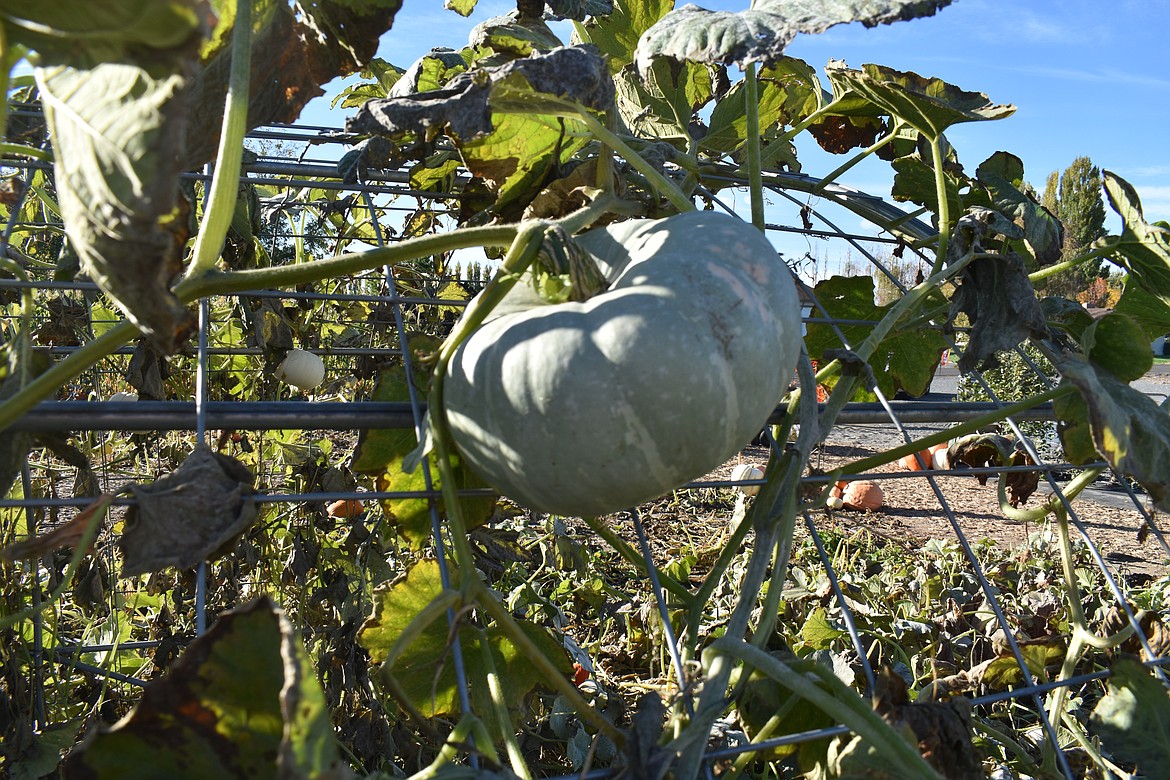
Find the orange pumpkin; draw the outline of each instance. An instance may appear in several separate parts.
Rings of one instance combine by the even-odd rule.
[[[931,468],[931,448],[921,450],[921,451],[903,456],[897,462],[900,469],[908,471],[917,471]]]
[[[880,486],[872,481],[863,480],[852,482],[845,486],[841,493],[840,499],[844,508],[865,511],[872,511],[881,507],[884,502],[884,494]]]
[[[327,513],[329,517],[345,519],[349,519],[355,517],[363,512],[364,506],[360,500],[354,499],[342,499],[329,504],[327,508]]]

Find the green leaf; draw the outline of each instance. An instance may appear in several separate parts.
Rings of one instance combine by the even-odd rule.
[[[417,137],[431,137],[436,131],[445,130],[459,143],[464,143],[491,133],[493,116],[489,102],[505,100],[519,110],[534,114],[547,113],[549,108],[538,99],[545,94],[603,112],[613,105],[613,84],[602,59],[596,53],[583,48],[562,48],[555,51],[460,75],[451,80],[444,89],[427,93],[397,96],[369,102],[346,122],[347,132],[375,134],[395,138],[411,135]]]
[[[470,16],[477,4],[477,0],[444,0],[444,8],[454,11],[464,17]]]
[[[613,82],[600,55],[586,48],[560,48],[555,51],[460,75],[451,80],[444,89],[415,95],[392,97],[367,103],[346,125],[350,132],[372,133],[392,138],[431,138],[444,131],[456,145],[466,165],[478,180],[489,183],[495,212],[519,211],[536,193],[547,177],[588,141],[580,123],[557,115],[574,113],[570,103],[601,111],[613,108]]]
[[[852,93],[863,97],[884,112],[897,117],[931,139],[940,138],[946,129],[955,123],[1001,119],[1015,112],[1015,107],[1008,105],[992,105],[985,93],[967,92],[936,78],[926,78],[912,72],[904,72],[878,65],[866,64],[861,71],[850,69],[842,63],[831,62],[826,68],[826,73],[836,90]]]
[[[363,474],[376,474],[385,470],[392,463],[409,453],[417,444],[416,432],[412,429],[370,429],[360,432],[350,466],[353,471]],[[382,369],[377,378],[371,400],[378,402],[410,403],[412,399],[411,388],[407,381],[405,368],[401,363]],[[415,356],[419,351],[437,348],[439,340],[420,334],[413,334],[408,341],[412,355],[414,399],[426,399],[429,372]]]
[[[1020,257],[1009,251],[995,256],[986,255],[972,261],[962,269],[957,277],[958,288],[951,301],[951,321],[962,311],[972,324],[968,344],[959,361],[960,372],[966,373],[974,369],[995,366],[995,352],[1012,349],[1029,336],[1042,338],[1048,335],[1046,320]],[[973,208],[958,221],[947,251],[947,263],[954,263],[971,253],[984,253],[984,244],[998,236],[1014,239],[1023,238],[1023,231],[999,212]]]
[[[814,76],[809,80],[810,73],[801,68],[802,61],[784,57],[775,67],[762,68],[757,77],[759,124],[762,142],[766,143],[787,125],[799,122],[818,97],[813,93],[820,92]],[[719,155],[732,154],[740,150],[746,141],[747,126],[744,93],[745,85],[741,80],[723,95],[712,110],[707,134],[700,140],[700,146],[705,150]]]
[[[710,66],[696,63],[680,63],[670,60],[657,60],[647,74],[640,74],[630,65],[615,75],[616,103],[623,120],[629,129],[641,137],[674,141],[685,147],[690,138],[690,126],[698,110],[707,104],[713,96],[714,82]]]
[[[376,663],[384,663],[391,648],[408,630],[417,632],[392,667],[383,667],[382,673],[394,679],[410,704],[427,718],[459,712],[459,697],[450,645],[451,633],[444,615],[440,613],[424,626],[413,626],[416,617],[443,592],[438,565],[435,560],[423,560],[414,565],[403,578],[375,592],[373,613],[362,626],[357,639]],[[487,672],[480,650],[481,641],[488,641],[509,707],[519,709],[524,699],[538,684],[539,674],[531,662],[500,629],[493,626],[481,631],[464,624],[458,631],[468,680],[484,680]],[[572,666],[564,649],[546,629],[526,621],[517,621],[525,633],[564,674],[571,674]],[[485,685],[474,685],[471,693],[476,712],[489,717],[492,709]],[[457,587],[459,572],[451,571],[452,587]]]
[[[453,188],[452,184],[454,176],[462,164],[458,154],[448,151],[440,151],[411,167],[410,172],[410,186],[415,190],[450,192]]]
[[[64,766],[66,774],[97,778],[243,778],[310,777],[336,770],[338,763],[329,712],[313,667],[285,616],[265,597],[222,616],[209,631],[190,644],[165,677],[149,684],[131,714],[114,726],[95,733],[69,755]]]
[[[814,650],[821,650],[829,648],[834,641],[844,636],[845,632],[835,627],[829,622],[826,611],[822,608],[818,607],[811,612],[801,628],[800,634],[802,641]]]
[[[1095,450],[1118,471],[1137,480],[1147,491],[1156,506],[1163,511],[1170,511],[1170,409],[1160,407],[1151,399],[1108,372],[1098,368],[1076,353],[1058,356],[1055,364],[1065,381],[1081,392],[1082,404],[1066,402],[1054,405],[1061,422],[1060,431],[1066,455],[1072,463],[1085,462],[1085,436],[1090,437]]]
[[[891,164],[895,171],[892,195],[895,201],[904,202],[909,201],[928,208],[935,214],[940,213],[934,167],[914,153],[894,160]],[[944,171],[943,178],[949,211],[950,215],[960,215],[963,209],[959,192],[960,182],[948,172]]]
[[[429,500],[426,496],[383,499],[381,504],[389,524],[409,542],[414,550],[420,549],[432,538],[432,526]],[[427,490],[423,469],[417,468],[410,472],[404,471],[405,454],[391,461],[377,480],[378,491],[422,493]],[[471,529],[484,524],[494,511],[495,497],[490,496],[460,498],[466,528]],[[451,455],[451,464],[456,480],[456,490],[482,489],[490,487],[467,467],[457,455]],[[442,486],[435,456],[429,458],[432,488],[437,492]],[[447,509],[442,498],[438,498],[438,511],[443,514]]]
[[[1102,171],[1108,203],[1122,218],[1124,224],[1121,238],[1109,237],[1100,240],[1107,242],[1116,241],[1117,261],[1129,271],[1132,280],[1147,293],[1170,305],[1170,226],[1165,223],[1150,224],[1145,222],[1141,204],[1136,192],[1127,182],[1109,171]]]
[[[611,73],[616,73],[633,62],[639,37],[674,7],[674,0],[614,0],[612,12],[603,17],[595,16],[584,23],[584,29],[590,43],[597,47],[607,59]]]
[[[1132,276],[1126,276],[1122,294],[1115,308],[1116,312],[1123,313],[1131,317],[1141,325],[1149,341],[1170,332],[1170,301],[1147,292]]]
[[[173,65],[191,55],[204,35],[202,4],[196,0],[54,0],[54,2],[4,2],[0,19],[7,44],[21,44],[38,52],[41,65],[68,65],[86,69],[106,61],[145,66],[169,60]]]
[[[754,670],[736,701],[738,715],[746,733],[754,738],[774,716],[780,721],[771,730],[770,736],[793,734],[826,728],[834,724],[833,719],[821,710],[799,697],[770,677]],[[768,754],[778,759],[797,754],[800,767],[809,772],[818,762],[823,760],[831,740],[825,738],[775,748]],[[797,659],[788,655],[780,657],[792,670],[808,675],[817,662],[806,659]],[[824,684],[818,680],[815,684],[824,689]]]
[[[559,171],[560,167],[587,143],[588,136],[582,123],[569,119],[561,119],[551,116],[506,114],[493,117],[494,128],[490,133],[458,144],[466,167],[478,178],[488,183],[495,200],[491,208],[497,214],[524,207],[537,194],[541,185]]]
[[[469,45],[473,48],[481,48],[512,57],[527,57],[536,52],[547,52],[563,45],[561,41],[541,18],[527,18],[517,19],[512,16],[503,16],[491,19],[475,27],[469,37]]]
[[[922,327],[912,328],[898,327],[878,347],[871,362],[876,381],[884,394],[891,398],[899,387],[914,396],[920,396],[928,390],[935,371],[948,344],[940,331]],[[869,276],[849,277],[835,276],[816,285],[813,294],[824,308],[827,317],[838,320],[880,321],[889,307],[879,307],[874,301],[874,282]],[[841,341],[830,325],[814,323],[808,326],[805,341],[808,354],[815,359],[823,360],[826,352],[843,347]],[[870,325],[842,325],[841,330],[850,346],[860,345],[872,329]],[[931,304],[943,305],[942,295],[932,296]]]
[[[932,15],[951,0],[827,0],[813,4],[800,0],[753,0],[751,9],[742,12],[710,11],[689,4],[667,14],[643,34],[638,44],[637,57],[639,68],[645,71],[653,58],[662,57],[703,62],[745,65],[752,62],[770,62],[778,59],[797,33],[820,33],[838,24],[860,21],[867,27]]]
[[[1063,229],[1059,220],[1025,191],[1024,169],[1022,161],[1014,155],[1001,151],[993,154],[976,169],[976,178],[984,186],[991,197],[992,206],[1024,229],[1024,242],[1038,266],[1043,267],[1060,260],[1063,237]]]
[[[1137,764],[1137,774],[1148,777],[1164,777],[1170,762],[1170,695],[1163,684],[1150,671],[1137,661],[1119,657],[1114,663],[1111,676],[1106,681],[1106,694],[1097,704],[1090,717],[1092,731],[1101,739],[1102,747],[1116,759]]]
[[[1153,366],[1153,355],[1144,331],[1137,322],[1125,314],[1110,312],[1093,322],[1084,332],[1081,338],[1082,349],[1094,364],[1109,371],[1116,377],[1124,382],[1131,382],[1143,376]]]

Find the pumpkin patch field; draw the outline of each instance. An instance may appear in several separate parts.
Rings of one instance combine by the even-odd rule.
[[[658,0],[504,3],[506,15],[488,18],[474,0],[310,2],[244,0],[0,3],[3,90],[0,185],[0,774],[14,778],[982,778],[1164,777],[1170,720],[1169,546],[1160,526],[1170,508],[1170,409],[1131,385],[1151,369],[1150,337],[1170,330],[1170,226],[1146,220],[1136,189],[1106,169],[1101,192],[1118,230],[1076,246],[1007,150],[964,168],[947,132],[992,132],[1016,107],[919,73],[831,60],[823,69],[785,53],[791,40],[846,24],[915,26],[949,2],[760,0],[735,13]],[[454,15],[479,19],[463,49],[436,48],[410,64],[380,58],[382,39]],[[1049,277],[1105,261],[1126,279],[1116,307],[1104,313],[1055,292]],[[822,275],[790,250],[792,237],[864,257],[864,272]],[[946,354],[989,401],[938,399],[928,392]],[[1032,362],[1037,382],[1009,397],[983,378],[1013,354]],[[890,163],[891,192],[865,194],[838,181],[856,164]],[[328,88],[337,126],[314,126],[300,112]],[[803,170],[798,143],[841,158],[833,172]]]

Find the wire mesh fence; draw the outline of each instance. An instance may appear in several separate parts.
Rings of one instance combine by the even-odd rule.
[[[1051,404],[1022,410],[998,423],[1027,459],[1017,465],[903,464],[828,475],[841,466],[994,413],[1011,403],[976,372],[963,379],[989,400],[957,402],[952,391],[898,399],[873,386],[873,399],[845,402],[801,480],[802,490],[861,480],[885,485],[887,499],[867,513],[819,509],[802,512],[803,528],[776,539],[743,524],[744,508],[765,479],[725,466],[663,499],[592,526],[501,505],[475,534],[478,568],[516,612],[556,629],[578,666],[579,687],[597,708],[626,723],[636,690],[652,689],[693,717],[702,685],[680,632],[701,632],[699,646],[716,642],[731,614],[745,607],[782,625],[755,645],[771,654],[798,651],[801,672],[827,692],[822,670],[893,711],[929,701],[944,709],[964,692],[962,722],[974,722],[979,756],[940,742],[972,774],[1086,776],[1092,745],[1077,742],[1108,671],[1097,656],[1060,668],[1071,632],[1066,598],[1104,633],[1128,632],[1125,647],[1162,674],[1169,546],[1145,495],[1122,476],[1089,502],[1063,498],[1075,471],[1032,424],[1054,420]],[[220,555],[191,569],[123,578],[117,537],[133,499],[115,499],[112,519],[61,595],[72,553],[59,551],[6,569],[6,613],[31,605],[35,614],[8,631],[5,651],[5,735],[12,745],[67,723],[113,722],[224,611],[266,592],[280,599],[314,655],[336,726],[356,766],[408,771],[426,727],[393,711],[354,641],[378,586],[396,580],[419,556],[433,555],[445,588],[452,581],[434,477],[424,459],[422,489],[350,469],[354,447],[365,430],[422,431],[426,401],[418,391],[391,402],[379,393],[379,376],[391,365],[413,370],[408,338],[443,336],[482,284],[484,258],[446,257],[290,289],[249,291],[202,300],[197,339],[168,360],[141,344],[116,351],[17,422],[6,436],[34,443],[0,508],[6,542],[63,527],[98,496],[171,473],[199,440],[245,464],[255,479],[257,520]],[[387,244],[418,231],[441,231],[457,194],[413,191],[403,171],[370,172],[361,182],[344,181],[327,152],[348,140],[329,128],[280,126],[252,134],[257,152],[242,180],[239,235],[226,254],[234,263],[289,262]],[[0,279],[6,341],[26,326],[38,349],[54,359],[77,350],[122,319],[93,284],[69,280],[58,264],[60,231],[50,212],[10,208],[5,241],[30,257],[26,277]],[[813,178],[777,173],[766,182],[776,201],[770,230],[827,243],[829,253],[853,252],[893,298],[913,287],[902,260],[882,251],[933,232],[913,219],[901,223],[902,236],[856,235],[840,228],[828,208],[847,201],[855,213],[900,214],[892,205],[836,185],[816,191]],[[738,681],[737,720],[718,720],[704,749],[707,775],[741,772],[754,760],[794,773],[799,752],[850,734],[832,715],[809,716],[746,679]],[[604,742],[549,697],[525,744],[549,777],[606,765]],[[1068,524],[1002,516],[994,483],[1013,474],[1038,474],[1041,492],[1058,496]],[[792,262],[806,307],[805,326],[827,329],[845,350],[873,320],[836,317]],[[777,565],[761,594],[737,591],[737,575],[751,565],[742,550],[760,542],[775,545]],[[323,358],[324,383],[306,391],[279,380],[280,361],[294,348]],[[793,419],[779,408],[759,441],[738,459],[763,469],[770,453],[784,452]],[[459,633],[453,628],[450,656],[460,709],[475,709]],[[397,512],[405,501],[419,501],[428,526],[403,542]],[[727,575],[709,583],[701,574],[726,555]],[[1042,385],[1053,380],[1023,351],[1019,358]],[[1063,590],[1061,567],[1081,586],[1080,595]],[[953,356],[963,352],[961,327],[946,346]],[[955,708],[931,716],[945,733]],[[614,564],[618,551],[641,564],[628,570]],[[207,173],[188,178],[197,202]],[[31,162],[22,172],[29,179],[49,171]],[[1112,507],[1104,521],[1094,507],[1107,498]],[[491,494],[475,487],[461,492],[470,499]]]

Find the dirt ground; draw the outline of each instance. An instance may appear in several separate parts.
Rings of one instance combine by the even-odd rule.
[[[923,471],[900,477],[880,480],[886,504],[874,512],[843,510],[822,513],[822,522],[860,525],[893,542],[911,545],[933,539],[956,540],[956,527],[972,542],[987,538],[1010,548],[1025,544],[1029,535],[1041,529],[1041,523],[1027,523],[1005,518],[999,508],[994,478],[982,486],[974,476],[934,476],[937,494]],[[1131,497],[1117,483],[1101,480],[1073,501],[1073,509],[1086,535],[1095,544],[1113,573],[1141,580],[1160,577],[1170,573],[1170,549],[1159,539],[1158,528],[1170,532],[1170,518],[1152,512],[1154,528],[1144,532],[1146,521]],[[902,440],[890,426],[855,425],[839,427],[813,457],[813,465],[826,471],[897,445]],[[760,446],[745,449],[736,461],[721,468],[716,474],[726,480],[738,461],[763,467],[768,452]],[[1038,491],[1022,508],[1035,507],[1054,491],[1043,480]],[[934,428],[930,426],[910,426],[912,438],[919,438]],[[876,473],[900,473],[893,464],[878,469]],[[1150,512],[1148,497],[1138,493],[1137,498]]]

